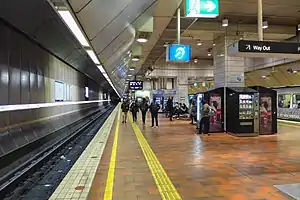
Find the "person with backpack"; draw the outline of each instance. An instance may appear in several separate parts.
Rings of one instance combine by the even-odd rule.
[[[133,101],[133,102],[130,107],[130,110],[132,114],[133,120],[133,122],[136,122],[137,120],[137,113],[139,112],[139,108],[137,102],[138,101]]]
[[[122,105],[121,104],[121,108],[123,115],[123,119],[122,123],[127,123],[127,116],[129,109],[129,102],[125,99],[124,98]]]
[[[202,127],[203,129],[203,134],[207,134],[210,135],[209,132],[210,121],[210,117],[214,115],[215,111],[204,99],[202,103],[201,117],[202,117],[200,121],[199,132],[199,134],[202,134]]]
[[[144,97],[140,106],[140,108],[142,115],[142,121],[144,125],[145,123],[146,118],[146,114],[147,112],[149,107],[145,98]]]
[[[154,97],[153,100],[151,104],[150,105],[150,109],[152,120],[152,126],[150,127],[154,127],[154,119],[155,121],[156,127],[158,127],[158,112],[160,108],[160,106],[156,103],[156,99]]]

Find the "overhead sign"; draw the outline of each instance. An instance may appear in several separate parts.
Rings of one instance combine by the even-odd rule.
[[[189,62],[191,58],[191,47],[189,45],[173,44],[174,45],[169,45],[167,48],[166,57],[166,61],[181,62]]]
[[[241,40],[233,44],[228,47],[228,55],[232,56],[251,57],[273,57],[294,58],[299,58],[300,54],[300,43],[279,42],[263,41],[262,41]]]
[[[185,0],[185,9],[186,17],[205,18],[216,18],[219,14],[219,0]]]
[[[133,80],[134,81],[129,81],[129,89],[132,90],[143,90],[143,81],[139,81]]]

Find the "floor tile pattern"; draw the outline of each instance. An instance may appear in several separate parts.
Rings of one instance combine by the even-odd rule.
[[[50,198],[50,200],[82,200],[87,198],[90,189],[92,185],[92,182],[94,177],[101,158],[109,135],[113,126],[119,107],[118,105],[115,109],[105,122],[102,127],[90,143],[76,162],[63,180],[55,191]]]
[[[113,196],[113,200],[161,200],[160,195],[158,190],[156,186],[148,166],[131,125],[128,123],[126,124],[121,124],[119,127],[119,135],[116,159],[115,177],[114,181]],[[110,156],[111,152],[111,147],[113,140],[113,135],[111,135],[98,169],[88,199],[93,200],[97,200],[104,199],[105,185],[107,177],[107,171],[109,167]]]
[[[246,138],[238,138],[222,133],[217,133],[210,136],[199,136],[195,135],[195,127],[190,125],[188,121],[175,120],[171,122],[161,115],[159,121],[161,126],[156,129],[150,128],[150,121],[147,121],[147,126],[139,125],[142,131],[151,147],[183,199],[191,200],[195,199],[202,200],[206,199],[213,200],[219,199],[240,200],[284,200],[289,198],[281,193],[274,185],[279,184],[287,184],[300,182],[300,128],[280,126],[278,135]]]

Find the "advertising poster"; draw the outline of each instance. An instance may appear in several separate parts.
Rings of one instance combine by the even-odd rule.
[[[264,134],[271,133],[272,133],[272,98],[270,97],[269,97],[264,96],[260,97],[260,133]]]
[[[222,115],[222,111],[221,96],[217,94],[212,94],[210,98],[210,106],[213,106],[216,110],[217,111],[216,115],[215,115],[210,118],[210,132],[215,132],[222,131],[222,121],[221,123]]]

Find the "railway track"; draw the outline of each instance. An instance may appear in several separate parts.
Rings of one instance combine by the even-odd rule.
[[[28,199],[32,200],[36,199],[40,200],[44,199],[48,199],[59,183],[67,173],[74,163],[105,121],[113,109],[113,107],[110,107],[105,110],[96,113],[86,118],[80,128],[46,147],[38,153],[16,168],[0,178],[0,199],[9,200],[24,199]],[[42,196],[34,193],[39,192]]]

